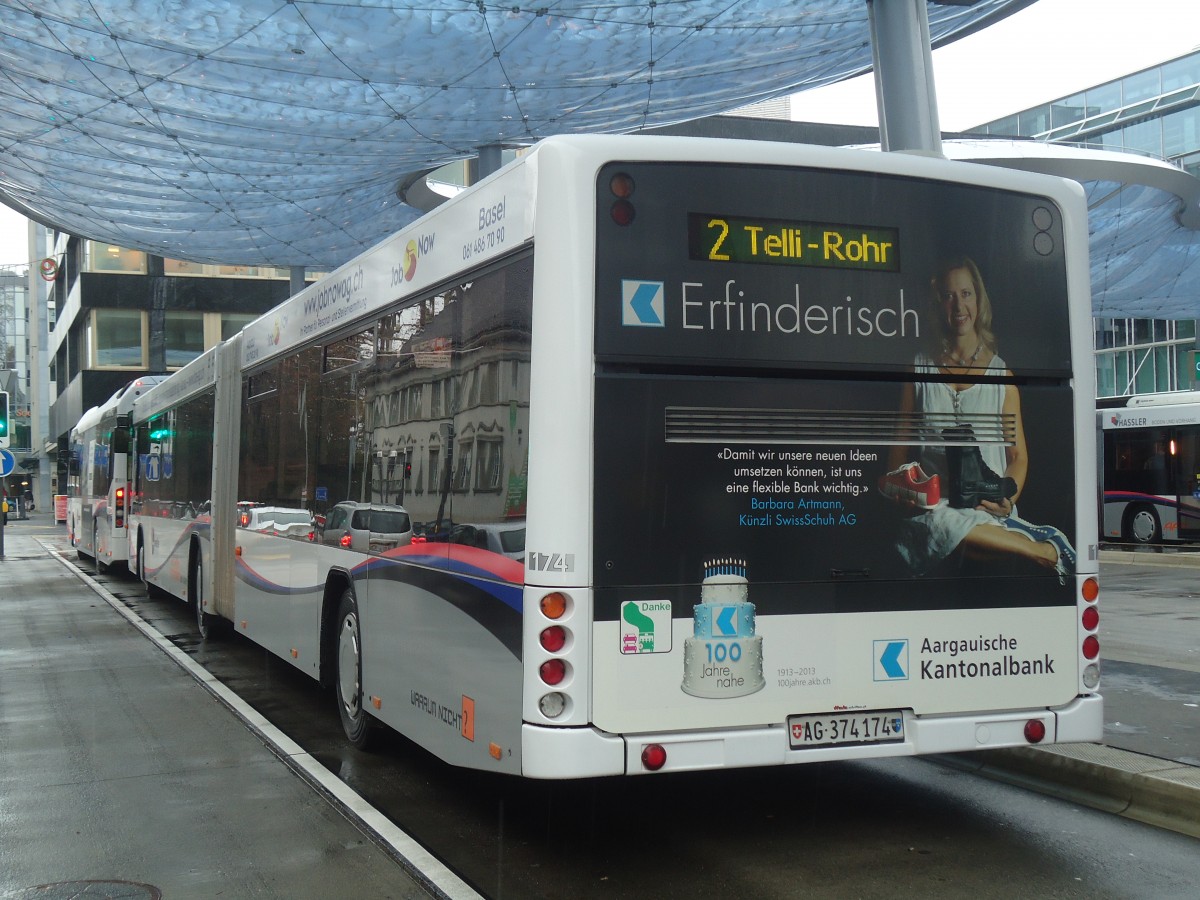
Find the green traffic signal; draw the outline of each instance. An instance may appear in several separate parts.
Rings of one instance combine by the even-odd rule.
[[[0,392],[0,448],[9,448],[10,428],[9,423],[10,417],[9,394],[6,392]]]

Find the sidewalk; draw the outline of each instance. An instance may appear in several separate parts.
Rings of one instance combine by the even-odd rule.
[[[941,758],[946,764],[1188,835],[1200,838],[1200,768],[1179,760],[1166,759],[1105,744],[1070,744],[1037,748],[984,751]],[[1101,563],[1200,569],[1200,552],[1156,552],[1155,548],[1101,551]],[[1121,698],[1126,724],[1144,724],[1148,699],[1128,696]],[[1113,722],[1111,704],[1106,702],[1106,722]],[[1101,694],[1105,694],[1105,677],[1102,673]],[[1192,754],[1200,753],[1200,748],[1192,747]]]
[[[351,821],[303,776],[296,759],[268,748],[261,732],[231,715],[221,701],[45,549],[42,540],[58,543],[66,537],[48,513],[36,513],[5,528],[5,557],[0,562],[0,843],[0,896],[11,898],[99,896],[97,881],[109,891],[104,896],[190,898],[234,897],[315,898],[355,895],[386,898],[420,898],[446,895],[407,871],[389,848]]]

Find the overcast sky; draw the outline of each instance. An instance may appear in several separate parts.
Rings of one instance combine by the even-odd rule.
[[[1200,46],[1200,1],[1188,0],[1039,0],[1028,8],[979,33],[933,52],[935,84],[942,130],[959,131],[1120,76],[1188,52]],[[793,118],[800,121],[877,125],[873,78],[868,76],[798,95],[793,99]],[[0,203],[0,266],[27,263],[25,220]]]
[[[1200,2],[1189,0],[1038,0],[1031,6],[976,34],[933,52],[935,86],[942,131],[961,131],[1190,52],[1200,46]],[[873,76],[867,76],[794,96],[792,117],[799,121],[877,125]]]

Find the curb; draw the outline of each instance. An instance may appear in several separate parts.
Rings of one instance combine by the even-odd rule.
[[[1103,549],[1099,551],[1099,560],[1103,563],[1138,565],[1157,567],[1181,567],[1200,568],[1200,553],[1186,552],[1157,552],[1159,548],[1149,549],[1129,550]]]
[[[1200,839],[1200,768],[1097,744],[1075,743],[1035,748],[1015,748],[936,756],[934,760],[946,766],[1022,787]]]

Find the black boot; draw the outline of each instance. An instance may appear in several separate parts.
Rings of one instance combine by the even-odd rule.
[[[1017,488],[1014,479],[998,475],[983,461],[978,445],[947,444],[946,449],[949,487],[948,498],[950,506],[954,508],[974,508],[983,500],[997,503],[1016,494]],[[942,430],[947,441],[974,441],[974,432],[968,424]]]

